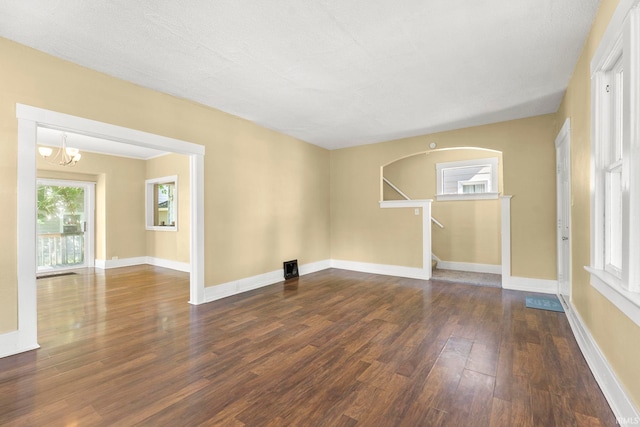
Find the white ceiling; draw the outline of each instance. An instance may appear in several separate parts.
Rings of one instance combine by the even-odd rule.
[[[331,149],[556,112],[598,7],[598,0],[283,0],[273,1],[211,0],[107,0],[101,1],[1,0],[0,5],[0,35],[79,64],[140,85],[208,105],[309,142]]]

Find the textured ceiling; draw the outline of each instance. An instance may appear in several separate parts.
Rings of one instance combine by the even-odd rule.
[[[208,105],[309,142],[331,149],[556,112],[597,9],[598,0],[280,0],[276,1],[212,0],[103,0],[1,0],[0,5],[0,35],[70,61],[140,85]]]

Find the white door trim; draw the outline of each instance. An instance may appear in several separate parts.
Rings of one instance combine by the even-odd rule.
[[[36,183],[36,148],[38,127],[47,127],[116,141],[129,144],[187,155],[190,157],[190,169],[191,253],[190,304],[199,304],[204,302],[204,158],[205,150],[203,146],[180,140],[101,122],[16,103],[16,116],[18,120],[18,162],[17,205],[18,295],[18,330],[12,333],[12,338],[6,349],[0,348],[0,354],[17,353],[37,348],[37,308],[35,248],[36,199],[35,195]]]
[[[557,221],[556,233],[557,245],[557,269],[558,295],[565,296],[570,300],[571,266],[571,214],[570,210],[571,168],[570,134],[571,130],[570,122],[570,118],[567,118],[562,127],[555,140],[556,154],[556,163]],[[561,169],[565,160],[567,167],[566,171],[569,189],[568,194],[561,181]],[[563,294],[563,282],[568,283],[569,289],[567,294]],[[564,255],[564,245],[568,245],[568,253],[566,259]],[[567,225],[567,236],[564,236],[562,228]],[[567,224],[564,224],[563,218],[566,218]],[[568,208],[568,212],[563,211]],[[569,158],[562,158],[566,156]]]

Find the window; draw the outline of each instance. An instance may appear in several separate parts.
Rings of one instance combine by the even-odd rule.
[[[437,190],[437,200],[461,200],[498,198],[498,157],[493,158],[488,158],[463,161],[440,163],[436,164],[437,180],[436,178]]]
[[[623,81],[622,54],[620,53],[612,66],[603,72],[604,94],[600,108],[602,113],[600,124],[605,132],[599,142],[602,149],[601,161],[604,183],[604,270],[622,280],[622,169],[623,147],[623,126],[629,120],[624,120],[623,93]]]
[[[638,37],[632,37],[640,28],[640,13],[637,6],[640,0],[621,2],[613,17],[591,62],[592,120],[592,181],[593,189],[591,199],[592,228],[591,237],[591,264],[587,269],[591,274],[591,284],[640,326],[640,242],[640,171],[631,165],[640,164],[639,142],[640,71],[637,61],[632,61],[630,52],[638,52],[640,48]]]
[[[178,217],[178,197],[177,176],[166,177],[146,180],[146,230],[177,231]]]

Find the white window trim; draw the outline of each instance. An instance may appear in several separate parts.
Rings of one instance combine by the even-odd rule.
[[[499,197],[498,186],[498,157],[485,158],[450,162],[436,163],[436,201],[442,201],[465,200],[477,200],[496,199]],[[447,194],[441,193],[443,187],[442,176],[443,169],[462,167],[478,166],[479,165],[491,165],[491,179],[488,186],[489,191],[485,193],[479,193]],[[488,183],[485,179],[476,183]]]
[[[158,178],[148,179],[145,182],[145,218],[146,230],[155,231],[178,231],[178,198],[179,194],[178,187],[178,176],[176,175]],[[154,223],[154,213],[155,209],[154,202],[154,184],[167,183],[169,182],[175,182],[174,203],[176,208],[174,217],[175,219],[175,225],[155,226]]]
[[[437,195],[437,201],[444,201],[467,200],[482,200],[499,199],[499,193],[495,193],[491,192],[492,193],[477,193],[455,194],[441,194]]]
[[[640,266],[637,261],[640,255],[640,175],[638,168],[629,166],[640,164],[640,67],[640,0],[621,0],[591,61],[591,114],[592,120],[591,143],[591,265],[584,268],[590,273],[590,284],[631,319],[640,327]],[[604,123],[610,112],[608,103],[603,100],[602,89],[606,84],[607,72],[622,52],[623,56],[624,92],[622,183],[622,259],[623,267],[619,278],[607,270],[605,263],[605,241],[604,237],[605,215],[605,181],[604,162],[605,156],[603,138],[611,136],[611,131]]]

